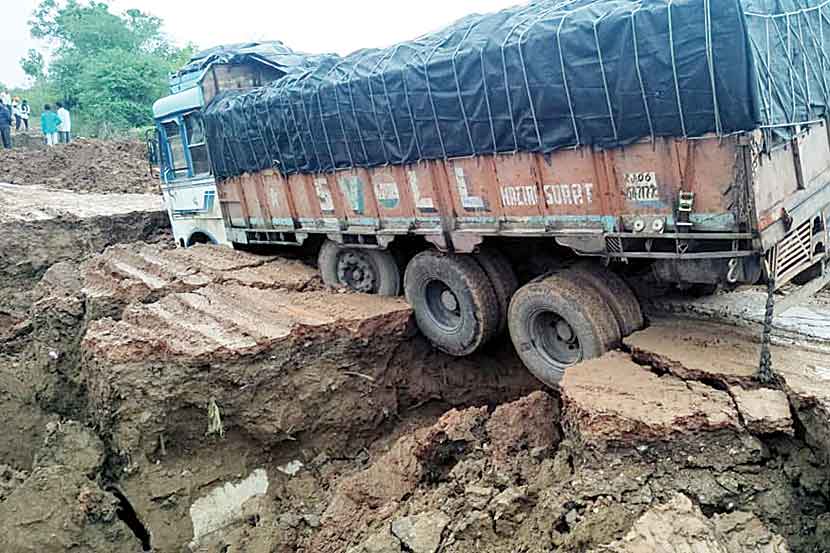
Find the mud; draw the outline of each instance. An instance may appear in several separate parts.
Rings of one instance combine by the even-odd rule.
[[[0,184],[0,202],[4,206],[0,212],[0,336],[7,334],[13,326],[23,320],[33,300],[31,292],[49,267],[62,261],[81,261],[90,255],[101,252],[108,246],[123,242],[167,242],[169,223],[159,195],[95,195],[85,196],[61,190]]]
[[[18,148],[0,151],[0,181],[20,185],[37,185],[81,192],[136,194],[159,193],[158,177],[152,176],[146,156],[146,147],[141,141],[127,140],[99,140],[81,138],[67,145],[61,145],[51,148]],[[37,140],[26,137],[26,144]],[[21,137],[14,136],[18,140],[25,140]]]
[[[528,375],[505,338],[475,356],[459,360],[437,353],[415,332],[409,307],[400,300],[360,296],[324,288],[314,269],[291,259],[258,256],[214,247],[172,250],[156,244],[117,245],[81,262],[67,261],[52,265],[32,291],[28,315],[6,331],[0,377],[6,414],[18,427],[16,437],[0,437],[0,527],[9,537],[10,551],[71,551],[70,544],[92,553],[150,550],[157,552],[338,553],[596,552],[687,551],[722,553],[824,552],[830,548],[830,390],[825,373],[830,359],[817,347],[774,346],[773,354],[780,387],[761,387],[753,377],[759,351],[751,333],[731,325],[652,316],[651,327],[627,339],[623,350],[569,370],[559,392],[545,390]],[[26,528],[53,539],[27,538]]]

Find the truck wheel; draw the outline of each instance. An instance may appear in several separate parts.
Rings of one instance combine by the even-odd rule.
[[[612,271],[596,263],[582,262],[563,272],[574,280],[583,282],[595,288],[602,298],[611,309],[619,325],[622,336],[626,337],[643,328],[644,324],[644,319],[639,301],[627,283],[618,275]]]
[[[499,321],[499,307],[495,291],[485,272],[472,256],[448,255],[429,250],[416,255],[409,263],[405,272],[404,285],[407,300],[414,309],[416,320],[421,331],[432,344],[442,351],[454,356],[470,355],[489,340],[497,332]]]
[[[499,324],[496,330],[497,335],[502,333],[506,330],[510,299],[518,288],[518,280],[510,262],[500,251],[492,248],[482,248],[475,256],[476,260],[483,269],[493,286],[499,308]]]
[[[400,270],[394,257],[389,251],[344,247],[328,239],[323,245],[318,255],[318,264],[324,284],[334,287],[345,287],[358,292],[386,296],[396,296],[400,294],[401,286]]]
[[[552,387],[557,387],[567,368],[582,361],[598,357],[618,345],[621,339],[619,326],[611,309],[593,287],[580,284],[573,276],[555,275],[525,285],[514,295],[510,305],[509,324],[511,338],[520,357],[526,366],[538,379]]]

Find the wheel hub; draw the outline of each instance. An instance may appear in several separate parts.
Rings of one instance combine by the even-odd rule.
[[[573,327],[563,318],[554,312],[541,312],[532,317],[530,321],[530,334],[534,343],[540,354],[556,365],[566,367],[577,363],[583,359],[582,348]]]
[[[371,293],[375,292],[377,283],[377,277],[375,269],[370,260],[364,253],[358,252],[346,252],[339,257],[337,268],[338,278],[341,283],[351,289],[363,293]]]
[[[445,290],[441,295],[441,301],[444,307],[449,311],[458,311],[458,301],[454,294],[449,290]]]
[[[558,338],[562,341],[567,343],[571,343],[574,339],[574,333],[572,328],[567,322],[563,320],[556,321],[555,327]]]
[[[462,320],[460,303],[454,292],[442,281],[435,280],[428,283],[425,290],[427,313],[434,322],[443,329],[448,332],[454,331],[460,327]]]

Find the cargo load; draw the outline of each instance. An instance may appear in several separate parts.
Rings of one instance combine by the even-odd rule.
[[[372,167],[509,152],[549,153],[557,150],[587,146],[607,149],[627,145],[645,138],[723,136],[764,127],[771,138],[790,135],[793,125],[822,119],[828,108],[828,61],[824,42],[830,35],[830,5],[814,0],[544,0],[486,15],[470,15],[443,30],[387,49],[359,51],[345,57],[321,56],[313,67],[300,67],[280,81],[249,93],[224,95],[207,108],[206,117],[212,159],[218,179],[273,167],[284,174],[325,172],[343,168]]]

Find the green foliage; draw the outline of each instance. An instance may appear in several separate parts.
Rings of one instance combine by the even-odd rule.
[[[27,56],[20,60],[20,65],[23,70],[33,81],[37,82],[43,80],[45,77],[45,61],[43,55],[35,49],[29,49]]]
[[[182,49],[175,47],[162,32],[162,20],[132,8],[121,14],[111,13],[108,3],[92,0],[42,0],[29,23],[32,36],[49,42],[54,50],[48,70],[44,71],[42,55],[32,50],[20,63],[36,83],[32,90],[54,92],[53,101],[62,100],[73,112],[73,126],[76,133],[98,136],[113,134],[149,124],[152,120],[151,107],[155,100],[166,94],[168,74],[184,64],[193,52],[192,46]]]

